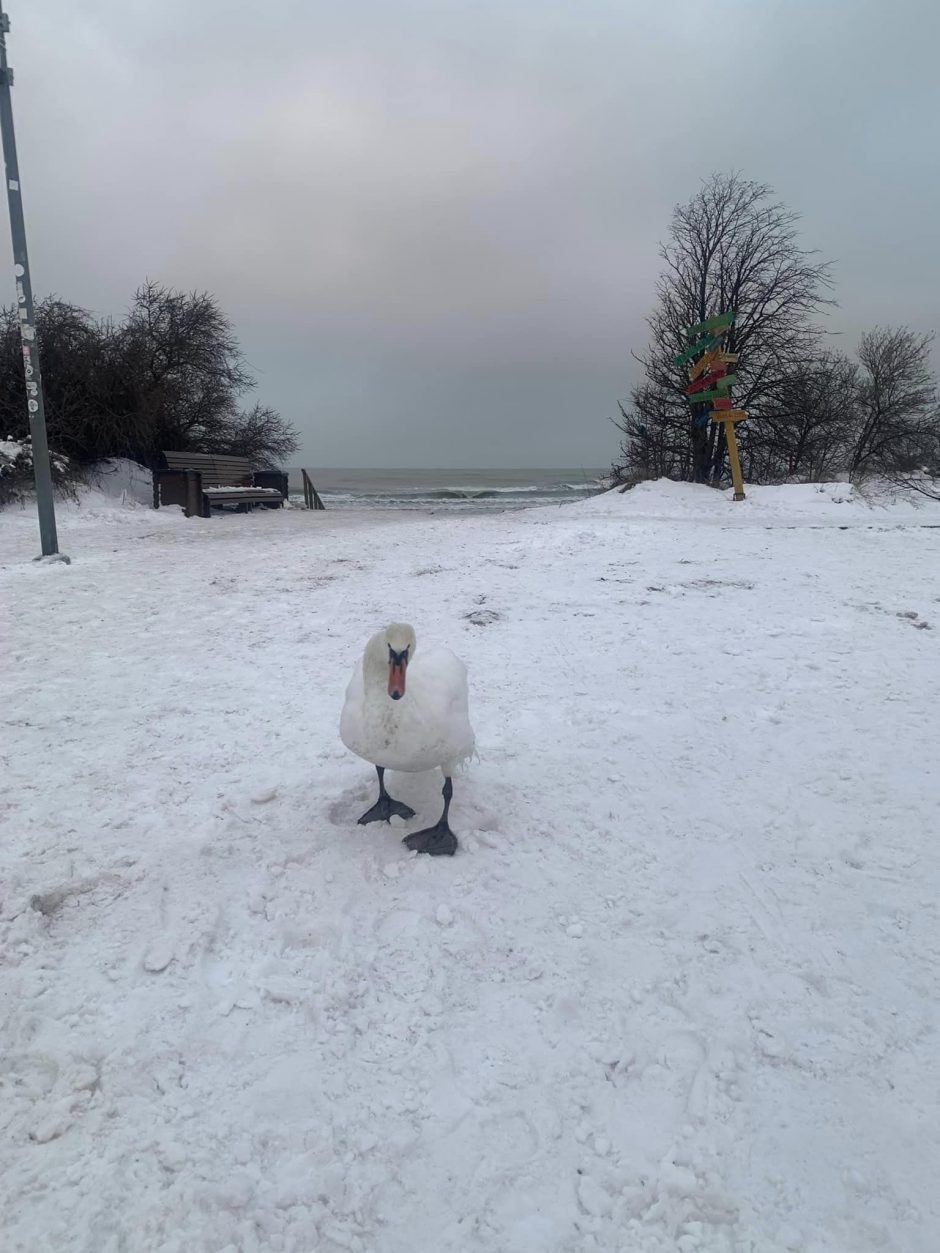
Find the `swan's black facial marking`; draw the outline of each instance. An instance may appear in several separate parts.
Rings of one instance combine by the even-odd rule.
[[[392,700],[399,700],[405,695],[406,680],[405,675],[408,662],[409,646],[397,652],[389,644],[389,670],[388,693]]]

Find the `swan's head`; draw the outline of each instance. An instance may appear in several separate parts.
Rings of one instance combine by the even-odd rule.
[[[407,666],[413,658],[416,646],[416,637],[413,628],[407,624],[393,623],[374,636],[366,648],[371,668],[377,677],[380,672],[387,675],[387,693],[392,700],[398,701],[405,695]]]

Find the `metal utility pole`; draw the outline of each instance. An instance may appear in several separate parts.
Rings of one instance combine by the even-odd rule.
[[[58,551],[52,479],[45,420],[43,394],[20,184],[15,139],[11,92],[13,73],[7,62],[6,38],[10,25],[0,0],[0,132],[4,157],[18,308],[25,376],[34,474],[40,530],[42,557],[70,561]]]

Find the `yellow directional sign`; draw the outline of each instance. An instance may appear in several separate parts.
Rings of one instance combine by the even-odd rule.
[[[710,420],[714,422],[738,422],[746,419],[748,415],[745,410],[735,409],[720,409],[711,411]]]
[[[725,352],[719,348],[715,348],[702,357],[689,368],[688,375],[690,382],[694,381],[706,370],[717,364],[735,364],[738,360],[738,354]]]

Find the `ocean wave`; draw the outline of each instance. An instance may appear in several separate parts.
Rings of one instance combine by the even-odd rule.
[[[361,486],[356,480],[339,483],[333,488],[325,484],[320,487],[320,495],[328,509],[349,510],[396,510],[433,512],[496,512],[556,504],[595,493],[604,486],[600,477],[540,479],[535,473],[527,483],[525,477],[515,484],[490,480],[481,474],[482,483],[461,483],[455,474],[455,481],[434,483],[382,481],[382,473],[364,474]],[[290,496],[298,503],[302,496],[293,489]]]
[[[539,495],[532,494],[518,499],[504,494],[486,493],[476,495],[415,493],[406,495],[355,494],[339,494],[332,496],[324,492],[321,497],[327,510],[405,511],[458,513],[468,511],[475,512],[517,510],[540,505],[558,504],[568,497],[559,493]],[[296,505],[303,504],[303,496],[292,493],[291,498]]]
[[[550,486],[529,485],[525,486],[513,486],[501,487],[497,486],[478,488],[465,488],[461,487],[450,489],[457,492],[474,494],[482,491],[490,495],[505,495],[526,494],[540,492],[547,495],[554,489]]]
[[[423,497],[434,500],[460,499],[471,500],[479,500],[493,498],[500,494],[500,489],[492,488],[453,487],[447,488],[424,490],[416,489],[413,497]]]

